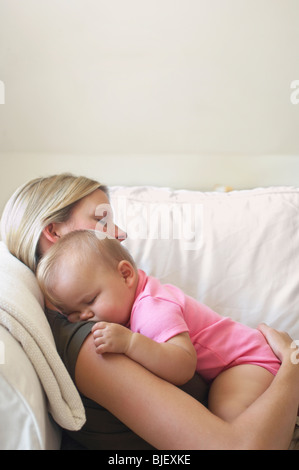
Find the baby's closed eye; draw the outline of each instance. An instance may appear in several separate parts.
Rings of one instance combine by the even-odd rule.
[[[95,296],[85,304],[90,305],[92,305],[96,299],[98,297],[96,296]]]

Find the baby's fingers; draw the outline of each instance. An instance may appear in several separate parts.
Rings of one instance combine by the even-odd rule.
[[[94,323],[96,324],[92,327],[91,332],[94,333],[98,331],[98,330],[102,330],[106,327],[108,323],[106,322],[101,321],[101,322]]]
[[[102,354],[106,352],[109,352],[110,347],[106,340],[105,336],[103,336],[101,330],[97,330],[94,334],[94,342],[96,351],[98,354]]]

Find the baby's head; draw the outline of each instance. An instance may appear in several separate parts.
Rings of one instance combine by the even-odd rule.
[[[78,312],[78,320],[89,319],[121,322],[101,314],[104,310],[102,299],[104,298],[103,293],[115,298],[125,297],[124,301],[126,304],[126,296],[130,295],[130,302],[134,300],[132,296],[137,285],[138,276],[136,266],[131,256],[122,244],[115,239],[103,238],[103,234],[95,231],[84,230],[70,232],[62,237],[47,251],[38,264],[36,275],[40,286],[45,298],[61,312],[66,314]],[[96,297],[101,299],[101,306],[99,302],[97,308],[86,307],[95,304]],[[122,284],[126,284],[129,290],[122,290]],[[96,315],[100,307],[101,315]],[[89,310],[89,315],[81,316]]]

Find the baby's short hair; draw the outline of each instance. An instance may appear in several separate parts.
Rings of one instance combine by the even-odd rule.
[[[119,262],[123,260],[129,261],[137,272],[136,264],[128,251],[120,242],[115,239],[110,238],[101,232],[90,230],[77,230],[69,233],[63,236],[55,243],[52,246],[40,260],[37,267],[36,276],[44,296],[55,306],[60,308],[60,304],[59,300],[55,298],[54,288],[57,281],[57,276],[62,263],[65,265],[69,264],[70,269],[80,267],[81,264],[86,261],[88,255],[93,256],[93,260],[97,256],[99,261],[103,263],[107,269],[117,269]]]

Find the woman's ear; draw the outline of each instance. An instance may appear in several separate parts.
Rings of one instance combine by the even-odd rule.
[[[123,260],[119,262],[118,267],[118,271],[128,286],[134,285],[137,275],[136,271],[130,262],[126,260]]]
[[[49,223],[43,230],[40,236],[39,242],[38,245],[38,251],[40,255],[43,255],[53,244],[59,240],[60,236],[56,229],[57,224],[53,223]]]
[[[60,237],[60,236],[57,229],[57,224],[53,223],[49,223],[43,230],[42,233],[45,238],[51,243],[55,243]]]

